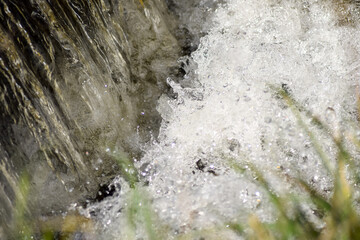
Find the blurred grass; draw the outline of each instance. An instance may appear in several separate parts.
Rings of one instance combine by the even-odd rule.
[[[33,232],[33,227],[29,219],[28,212],[28,207],[27,207],[30,188],[29,176],[25,171],[19,176],[18,188],[16,193],[16,197],[14,213],[14,220],[15,218],[13,229],[15,239],[23,239],[21,240],[31,239]]]
[[[146,234],[148,240],[166,239],[165,236],[168,231],[167,226],[161,222],[154,209],[151,204],[150,198],[148,196],[145,190],[140,187],[134,189],[129,193],[129,197],[127,203],[127,208],[125,211],[125,213],[129,228],[124,231],[125,235],[123,239],[138,239],[137,234]]]
[[[324,240],[334,239],[360,239],[360,220],[359,215],[353,204],[353,188],[347,178],[347,174],[346,170],[350,168],[350,179],[357,179],[355,156],[352,156],[345,146],[344,135],[332,133],[329,127],[318,118],[314,116],[293,99],[290,93],[284,89],[275,89],[275,91],[290,108],[297,120],[300,127],[306,132],[310,139],[313,146],[327,171],[334,177],[334,188],[331,198],[327,199],[320,193],[302,179],[298,178],[289,179],[303,190],[308,193],[310,201],[315,205],[324,224],[323,228],[316,225],[314,222],[310,220],[306,213],[301,206],[301,201],[295,196],[288,195],[284,196],[279,196],[273,192],[270,185],[259,170],[251,164],[247,163],[247,168],[245,168],[235,161],[231,161],[230,164],[235,171],[242,173],[247,170],[251,171],[257,181],[267,193],[271,202],[279,213],[277,220],[272,223],[262,223],[257,216],[253,215],[249,217],[248,227],[252,229],[251,233],[243,236],[247,239],[316,239]],[[315,135],[305,123],[301,114],[302,112],[313,121],[311,122],[328,134],[336,146],[337,155],[335,169],[331,168],[329,158],[323,150],[320,143]],[[240,234],[243,234],[242,227],[238,224],[234,224],[234,229],[240,229]],[[286,206],[293,206],[291,215]]]
[[[51,217],[46,220],[33,219],[29,210],[28,206],[30,202],[29,193],[31,191],[31,187],[29,174],[25,171],[20,175],[18,183],[18,189],[16,193],[16,197],[14,213],[14,220],[12,228],[12,233],[9,237],[10,239],[19,240],[58,240],[73,239],[75,233],[82,232],[92,233],[94,228],[91,220],[75,213],[70,213],[65,216],[55,216]]]
[[[347,178],[347,169],[350,169],[350,179],[357,179],[356,162],[356,158],[346,149],[344,135],[333,133],[329,126],[328,126],[293,99],[290,93],[284,89],[275,89],[276,94],[280,95],[280,100],[286,103],[296,118],[299,126],[304,130],[309,137],[313,147],[321,160],[324,167],[333,178],[334,186],[331,198],[326,198],[311,185],[299,177],[288,177],[288,181],[294,184],[308,195],[307,201],[312,203],[315,207],[314,211],[319,219],[324,223],[321,226],[310,219],[309,214],[302,206],[305,200],[296,195],[292,194],[278,195],[272,188],[270,184],[259,170],[250,163],[246,163],[246,167],[240,165],[236,160],[229,161],[230,167],[241,174],[249,170],[256,181],[268,194],[270,201],[278,212],[278,216],[276,221],[269,223],[264,223],[260,221],[259,217],[254,214],[250,215],[247,224],[232,222],[226,223],[222,226],[214,226],[214,228],[193,231],[183,234],[179,234],[176,239],[218,239],[217,233],[224,231],[224,229],[229,229],[241,237],[247,239],[260,239],[264,240],[279,239],[317,239],[322,240],[335,239],[360,239],[360,220],[359,215],[354,206],[353,187]],[[322,148],[322,144],[303,119],[303,115],[311,119],[311,123],[328,135],[335,145],[337,151],[335,168],[330,163],[330,158]],[[154,239],[155,231],[151,226],[157,225],[158,218],[152,209],[148,201],[145,205],[150,217],[145,221],[147,225],[148,239]],[[138,212],[139,194],[135,189],[133,200],[133,204],[129,208],[130,217],[129,221],[134,222],[135,216]],[[359,148],[359,141],[351,141]],[[166,239],[159,236],[155,239]],[[136,229],[136,224],[132,224],[133,228]],[[147,219],[143,212],[143,219]],[[249,228],[251,231],[244,231]]]
[[[308,136],[314,149],[321,160],[324,167],[333,179],[334,187],[330,198],[326,198],[311,185],[299,177],[287,176],[287,181],[299,188],[309,197],[305,200],[294,194],[277,194],[261,171],[249,162],[244,166],[236,159],[229,160],[229,166],[238,173],[250,172],[254,180],[267,194],[271,203],[278,213],[277,219],[271,223],[262,222],[259,217],[254,214],[250,215],[247,223],[230,221],[223,224],[205,229],[194,230],[183,233],[174,234],[169,226],[161,220],[152,204],[151,199],[148,195],[145,187],[141,186],[138,172],[132,161],[128,159],[126,155],[114,151],[110,152],[119,165],[120,173],[129,184],[130,190],[127,196],[126,207],[123,211],[127,224],[119,239],[136,239],[140,236],[144,239],[154,240],[161,239],[227,239],[223,233],[230,231],[243,239],[270,240],[275,239],[334,240],[341,239],[345,240],[360,239],[360,217],[353,203],[360,200],[354,198],[354,191],[355,185],[352,181],[359,182],[358,169],[358,159],[347,150],[345,140],[346,136],[358,151],[360,151],[360,142],[354,134],[335,134],[328,126],[298,103],[286,89],[273,89],[280,98],[291,110],[299,125]],[[94,232],[94,226],[90,220],[80,216],[68,216],[57,224],[49,224],[40,230],[41,233],[34,234],[36,228],[29,220],[26,209],[28,192],[29,192],[29,177],[25,174],[19,179],[19,191],[17,195],[15,216],[17,239],[42,239],[46,240],[59,239],[74,239],[72,233],[79,231],[86,232]],[[330,158],[322,148],[322,144],[318,139],[304,119],[304,117],[311,119],[310,123],[328,135],[336,147],[336,164],[330,164]],[[315,223],[309,216],[309,212],[303,208],[304,201],[314,206],[313,212],[323,224]],[[62,237],[56,237],[56,231],[53,225],[61,226]],[[359,113],[360,117],[360,101],[358,101]],[[87,228],[78,228],[85,224]]]
[[[134,167],[134,162],[129,159],[126,154],[120,151],[111,151],[111,155],[116,161],[120,169],[120,174],[129,184],[131,188],[135,188],[136,183],[139,182],[139,175],[137,170],[135,166]]]

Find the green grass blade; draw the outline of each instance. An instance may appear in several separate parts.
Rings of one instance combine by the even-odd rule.
[[[282,89],[278,89],[277,92],[283,99],[290,108],[292,112],[296,118],[300,127],[304,130],[309,137],[315,150],[319,156],[328,172],[333,175],[334,172],[331,167],[329,158],[322,149],[320,142],[317,139],[314,134],[305,123],[302,118],[299,109],[301,109],[294,99],[291,96],[288,92]],[[319,120],[315,118],[312,118],[315,122],[321,126],[323,126]]]

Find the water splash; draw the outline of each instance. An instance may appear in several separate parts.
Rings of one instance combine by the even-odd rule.
[[[160,217],[170,225],[177,233],[223,223],[230,220],[245,220],[250,212],[256,213],[266,222],[276,217],[262,188],[254,182],[251,175],[236,173],[229,165],[229,159],[245,166],[249,163],[255,165],[266,177],[277,192],[299,192],[286,181],[286,176],[301,176],[323,194],[328,196],[333,188],[331,178],[315,151],[307,134],[298,126],[296,118],[288,107],[281,101],[281,97],[272,90],[272,85],[287,92],[303,106],[335,129],[340,121],[356,121],[355,87],[359,84],[359,29],[356,17],[357,8],[349,3],[341,5],[331,1],[276,1],[228,0],[225,5],[220,6],[208,16],[213,22],[204,28],[210,30],[201,38],[199,48],[187,59],[182,59],[189,70],[181,82],[167,79],[174,92],[174,99],[164,95],[159,99],[157,108],[163,119],[157,143],[147,149],[146,154],[138,164],[139,169],[146,163],[146,172],[144,176],[149,185],[147,189],[153,197],[153,204]],[[333,165],[336,151],[328,138],[315,128],[311,129],[319,138]],[[110,227],[109,232],[121,232],[121,218],[113,217],[117,227]]]
[[[358,84],[358,26],[339,24],[339,15],[332,2],[320,2],[305,4],[291,1],[285,2],[228,1],[227,6],[218,8],[212,17],[214,22],[207,36],[201,38],[199,49],[193,53],[190,65],[195,70],[196,75],[187,74],[185,81],[193,83],[192,87],[182,87],[181,83],[169,82],[177,96],[175,100],[163,95],[159,102],[158,109],[163,119],[158,143],[149,150],[141,162],[148,162],[156,171],[148,176],[149,190],[154,195],[154,204],[162,217],[176,228],[194,228],[218,222],[222,219],[237,218],[244,216],[246,212],[258,211],[265,220],[271,218],[271,212],[259,187],[245,177],[237,175],[229,167],[225,159],[232,158],[245,163],[249,161],[259,166],[267,173],[281,171],[291,174],[295,169],[317,185],[320,190],[325,192],[332,188],[329,177],[321,165],[305,134],[297,127],[295,119],[288,108],[280,102],[269,88],[270,85],[280,86],[290,92],[297,100],[314,113],[334,121],[342,119],[354,119],[350,106],[354,105],[354,93],[351,89]],[[330,142],[327,147],[332,154]]]

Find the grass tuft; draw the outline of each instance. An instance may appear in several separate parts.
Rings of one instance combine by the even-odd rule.
[[[356,172],[352,167],[350,171],[350,179],[347,178],[347,166],[356,167],[355,161],[356,157],[351,155],[345,146],[345,141],[343,136],[336,135],[330,131],[329,127],[318,118],[314,116],[293,99],[289,91],[282,89],[275,89],[276,93],[290,108],[296,118],[299,125],[308,135],[316,152],[322,161],[324,166],[334,178],[334,189],[330,199],[326,199],[311,186],[303,180],[299,178],[290,178],[291,183],[295,183],[309,194],[309,199],[317,207],[316,211],[324,223],[324,227],[317,227],[307,216],[303,209],[302,211],[301,203],[296,196],[289,198],[290,194],[286,196],[280,197],[271,190],[271,187],[262,174],[253,166],[247,163],[247,168],[243,168],[240,164],[233,160],[230,164],[234,170],[242,174],[246,170],[251,171],[257,181],[268,194],[269,198],[279,213],[278,219],[274,222],[270,224],[262,223],[255,214],[249,217],[248,227],[252,229],[251,233],[245,236],[248,239],[319,239],[323,240],[332,239],[360,239],[360,220],[359,215],[354,207],[353,188],[350,183],[351,179],[357,179]],[[300,112],[305,112],[306,114],[318,128],[329,134],[336,147],[337,152],[336,161],[336,168],[331,169],[329,158],[322,149],[321,145],[309,127],[302,118]],[[291,216],[288,211],[284,206],[294,206]]]
[[[278,212],[277,220],[269,223],[262,222],[258,216],[254,214],[250,215],[247,223],[229,221],[219,225],[203,229],[192,230],[174,235],[170,227],[161,221],[154,208],[145,188],[139,182],[138,172],[133,163],[123,154],[112,151],[112,155],[119,165],[121,174],[129,184],[131,188],[127,196],[127,203],[123,213],[126,218],[126,228],[121,230],[122,234],[121,239],[136,239],[141,238],[150,240],[167,239],[227,239],[221,234],[230,232],[244,239],[274,240],[279,239],[302,239],[307,240],[316,239],[321,240],[336,239],[360,239],[360,218],[354,204],[360,200],[355,198],[354,191],[360,189],[355,189],[360,179],[357,168],[359,159],[347,149],[350,142],[358,153],[360,149],[360,142],[354,134],[336,134],[332,132],[331,128],[307,110],[291,96],[291,92],[287,89],[273,89],[278,98],[288,106],[297,120],[298,125],[305,131],[311,141],[312,145],[323,164],[333,179],[334,187],[329,199],[300,177],[287,176],[286,181],[295,186],[306,194],[305,198],[292,194],[279,194],[274,191],[271,185],[261,171],[248,161],[244,164],[236,159],[229,160],[229,166],[236,172],[244,176],[249,176],[244,172],[251,173],[252,178],[267,194],[271,203]],[[17,195],[15,217],[16,221],[15,230],[18,239],[33,239],[34,226],[30,224],[27,214],[27,207],[29,188],[29,177],[25,174],[19,179],[19,191]],[[322,148],[322,144],[316,137],[315,133],[310,130],[314,126],[329,136],[336,149],[335,165],[330,163],[330,158]],[[62,232],[71,233],[78,230],[76,226],[84,222],[83,218],[69,216],[62,226]],[[315,223],[309,216],[309,212],[304,209],[304,201],[313,207],[313,212],[322,224]],[[39,239],[49,240],[56,239],[54,231],[50,230],[41,232]],[[304,116],[311,120],[308,125],[304,120]],[[360,116],[360,106],[358,115]]]

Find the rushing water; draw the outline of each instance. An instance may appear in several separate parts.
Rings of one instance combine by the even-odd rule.
[[[164,1],[156,0],[143,2],[136,0],[47,0],[1,0],[0,5],[0,196],[0,239],[4,231],[11,229],[18,199],[26,198],[29,212],[33,222],[37,222],[39,215],[46,216],[60,214],[71,203],[94,199],[99,188],[99,184],[107,184],[118,172],[118,166],[106,149],[117,148],[122,155],[133,157],[139,155],[141,142],[146,142],[157,133],[160,117],[156,110],[156,100],[167,88],[165,79],[178,67],[176,61],[181,51],[180,47],[174,36],[176,21],[168,12]],[[20,188],[23,170],[28,172],[30,183],[30,191],[28,196],[21,196]]]
[[[273,221],[277,216],[264,191],[249,173],[238,174],[231,166],[231,160],[245,167],[251,162],[266,178],[275,192],[302,193],[287,180],[289,176],[300,176],[325,196],[330,196],[333,188],[332,178],[325,169],[308,136],[298,124],[295,116],[273,88],[278,88],[287,92],[304,107],[329,125],[336,136],[355,132],[354,122],[359,118],[356,106],[356,89],[359,84],[360,51],[359,2],[349,0],[164,0],[46,0],[17,1],[1,0],[0,5],[0,102],[0,239],[12,229],[11,220],[18,209],[17,201],[23,197],[28,199],[26,212],[36,224],[40,216],[55,227],[62,228],[54,216],[61,214],[68,205],[90,219],[96,233],[89,232],[89,239],[128,239],[131,227],[126,210],[134,191],[124,177],[124,170],[116,162],[114,156],[134,161],[140,176],[137,186],[147,197],[160,222],[165,222],[169,229],[169,240],[177,234],[225,224],[229,221],[246,222],[250,213],[255,213],[264,221]],[[311,119],[304,117],[330,159],[330,168],[334,167],[335,149],[328,136],[311,124]],[[98,196],[99,203],[93,201],[100,185],[108,182],[121,171],[111,184],[116,191],[112,197]],[[29,173],[29,196],[21,195],[21,173],[24,169]],[[321,225],[309,206],[304,204],[311,218]],[[137,229],[137,239],[146,238],[145,229]],[[238,239],[233,233],[227,233],[229,239]]]
[[[216,5],[214,1],[197,1],[197,10],[181,8],[181,2],[173,3],[185,26],[192,31],[203,32],[194,36],[194,46],[199,37],[199,48],[188,57],[180,59],[187,74],[180,80],[168,78],[167,82],[174,92],[170,95],[161,95],[156,108],[163,118],[158,138],[144,147],[145,155],[136,163],[146,187],[154,208],[161,219],[170,225],[174,234],[225,223],[230,220],[246,220],[249,213],[257,213],[263,221],[271,221],[275,215],[263,190],[246,174],[238,174],[229,165],[230,158],[244,165],[250,161],[265,175],[277,192],[291,192],[302,194],[286,181],[286,176],[301,176],[325,196],[329,196],[333,187],[332,181],[311,144],[309,137],[298,125],[295,117],[270,86],[278,87],[287,91],[302,105],[329,125],[337,135],[351,129],[341,129],[340,125],[350,126],[356,119],[356,88],[359,83],[360,49],[357,1],[334,1],[228,0]],[[122,187],[118,196],[84,210],[89,214],[96,210],[100,228],[107,239],[121,239],[128,226],[124,215],[120,212],[125,206],[125,199],[129,189],[124,181],[119,178]],[[334,146],[323,133],[312,127],[322,146],[329,155],[332,168],[335,152]],[[192,5],[185,1],[183,8]]]

